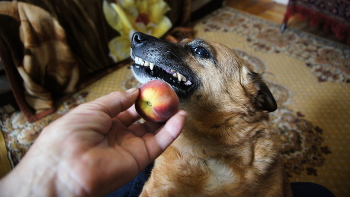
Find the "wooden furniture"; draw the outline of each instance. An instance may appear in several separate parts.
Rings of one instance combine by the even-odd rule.
[[[286,28],[289,18],[297,14],[300,19],[307,19],[310,21],[310,25],[314,26],[319,25],[323,25],[323,29],[326,31],[333,31],[339,40],[344,40],[344,43],[350,45],[350,0],[290,0],[287,6],[287,10],[284,16],[283,22],[281,28],[282,32]]]

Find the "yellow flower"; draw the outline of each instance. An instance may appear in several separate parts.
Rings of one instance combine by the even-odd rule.
[[[172,25],[171,21],[164,14],[171,9],[163,0],[152,0],[148,1],[144,0],[116,0],[116,3],[111,3],[106,0],[104,0],[103,5],[103,11],[106,19],[109,25],[113,28],[120,33],[120,36],[113,38],[109,43],[110,55],[114,60],[116,62],[126,59],[130,54],[130,39],[134,32],[139,31],[156,37],[160,37],[166,33],[170,29]]]

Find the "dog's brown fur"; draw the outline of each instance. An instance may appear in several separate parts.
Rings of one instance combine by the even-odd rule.
[[[228,196],[245,196],[249,197],[258,196],[291,196],[290,186],[285,176],[279,153],[277,134],[270,127],[268,121],[268,115],[264,109],[269,107],[269,102],[274,102],[272,95],[260,77],[249,69],[232,50],[220,44],[201,40],[200,45],[212,53],[215,60],[196,57],[192,55],[188,55],[185,60],[190,68],[201,81],[200,86],[180,105],[189,115],[183,132],[179,137],[156,161],[150,179],[146,182],[141,196],[213,196],[217,197]],[[191,45],[194,40],[183,40],[180,45]]]

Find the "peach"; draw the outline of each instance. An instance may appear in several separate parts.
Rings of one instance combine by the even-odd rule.
[[[180,103],[177,95],[170,85],[160,80],[153,80],[144,84],[139,87],[140,92],[139,96],[136,101],[135,106],[136,110],[140,115],[140,116],[146,120],[154,122],[164,122],[166,121],[177,112],[178,112]]]

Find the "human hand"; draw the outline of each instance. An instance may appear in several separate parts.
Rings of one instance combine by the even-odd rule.
[[[171,118],[164,124],[148,122],[141,124],[132,124],[140,118],[133,105],[138,95],[138,89],[132,89],[126,92],[115,92],[88,103],[81,105],[45,128],[26,155],[14,170],[0,184],[0,189],[6,189],[6,183],[10,185],[11,181],[18,185],[19,179],[26,182],[17,192],[21,192],[19,196],[26,194],[32,194],[36,196],[98,196],[111,192],[129,181],[139,173],[150,163],[163,152],[180,133],[184,124],[186,116],[185,111],[180,111]]]

